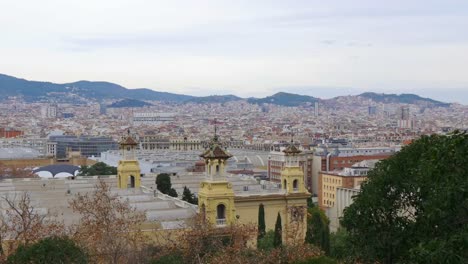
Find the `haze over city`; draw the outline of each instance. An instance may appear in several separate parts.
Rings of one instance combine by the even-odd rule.
[[[465,71],[468,58],[468,34],[464,34],[468,25],[468,1],[326,1],[251,1],[46,1],[0,1],[0,72],[28,79],[64,83],[83,79],[115,82],[129,88],[150,88],[155,90],[194,95],[233,94],[244,97],[265,96],[280,91],[311,95],[322,98],[366,92],[412,93],[446,102],[468,103],[468,76]]]

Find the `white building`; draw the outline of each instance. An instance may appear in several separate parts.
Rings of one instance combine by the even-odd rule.
[[[166,122],[170,122],[175,120],[175,114],[171,113],[164,113],[144,112],[140,112],[138,113],[134,113],[133,116],[133,124],[136,125],[157,125]]]
[[[41,109],[41,116],[44,118],[56,118],[58,114],[58,108],[57,104],[48,104],[50,105],[43,106]]]
[[[352,189],[339,187],[336,188],[336,193],[334,206],[326,210],[327,216],[329,217],[330,223],[329,227],[331,232],[336,232],[340,226],[339,219],[343,216],[343,212],[346,207],[350,206],[353,202],[353,196],[359,194],[360,190],[360,186],[356,186],[358,187]]]

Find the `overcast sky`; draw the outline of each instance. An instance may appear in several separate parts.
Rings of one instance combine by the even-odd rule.
[[[70,82],[80,80],[103,80],[117,83],[129,88],[148,87],[156,90],[196,95],[225,94],[229,93],[245,97],[270,95],[278,91],[294,92],[324,98],[339,95],[355,94],[366,91],[401,93],[415,93],[444,101],[468,103],[468,0],[366,0],[334,0],[272,1],[248,0],[215,1],[95,0],[0,0],[0,73],[33,80],[45,80],[55,82]]]

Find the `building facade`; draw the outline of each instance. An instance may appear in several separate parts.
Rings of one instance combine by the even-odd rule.
[[[234,223],[253,224],[258,225],[258,212],[260,205],[264,206],[266,230],[274,230],[277,214],[282,218],[283,242],[287,244],[303,243],[305,238],[307,223],[307,200],[310,196],[305,187],[303,170],[299,166],[299,150],[293,146],[285,149],[285,163],[281,176],[281,189],[273,192],[244,192],[239,194],[234,192],[232,184],[227,181],[225,169],[228,159],[233,156],[225,150],[215,136],[207,149],[201,156],[205,161],[205,180],[201,181],[199,192],[199,212],[205,219],[219,227],[224,227]]]

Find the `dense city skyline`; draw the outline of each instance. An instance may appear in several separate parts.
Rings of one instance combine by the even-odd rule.
[[[0,72],[33,80],[41,80],[62,83],[84,79],[109,81],[131,88],[150,88],[155,90],[194,95],[233,94],[244,97],[260,97],[282,91],[328,98],[339,95],[357,94],[368,91],[391,93],[412,93],[442,101],[468,104],[468,80],[463,67],[467,59],[467,37],[462,33],[467,25],[466,15],[468,7],[465,1],[394,1],[388,2],[362,1],[322,3],[318,1],[278,1],[194,2],[146,3],[142,1],[101,1],[97,3],[84,1],[65,3],[58,1],[22,2],[0,2],[0,18],[2,41],[0,45]]]

